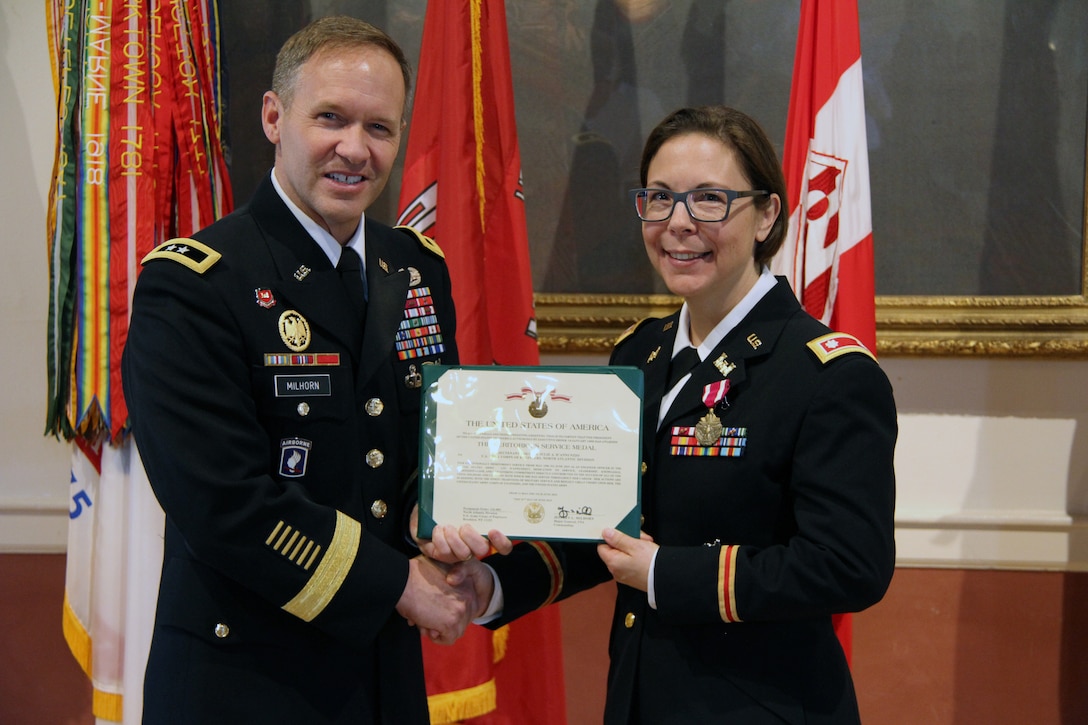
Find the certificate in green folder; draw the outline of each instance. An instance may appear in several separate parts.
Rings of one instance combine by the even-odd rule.
[[[496,528],[512,539],[600,541],[603,528],[613,527],[631,536],[639,537],[641,485],[642,372],[636,368],[611,366],[525,367],[423,365],[419,493],[419,536],[429,538],[435,524],[470,524],[483,534]]]

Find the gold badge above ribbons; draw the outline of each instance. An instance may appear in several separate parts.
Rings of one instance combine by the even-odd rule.
[[[700,445],[705,446],[711,446],[716,444],[719,440],[723,430],[723,426],[721,421],[713,410],[709,410],[699,421],[695,427],[695,436]]]
[[[287,347],[294,352],[301,352],[307,349],[310,343],[311,335],[308,323],[301,314],[293,310],[286,310],[279,317],[278,328],[282,340]]]

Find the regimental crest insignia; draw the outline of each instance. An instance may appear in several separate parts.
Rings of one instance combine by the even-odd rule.
[[[262,288],[254,290],[257,304],[264,309],[270,309],[276,305],[276,301],[272,291],[269,289]]]

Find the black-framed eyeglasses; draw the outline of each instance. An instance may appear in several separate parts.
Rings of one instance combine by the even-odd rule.
[[[703,188],[680,192],[655,188],[641,188],[630,190],[629,194],[634,203],[637,214],[642,221],[651,222],[665,221],[670,218],[677,203],[683,202],[691,218],[696,221],[705,222],[720,222],[728,218],[732,202],[739,198],[765,196],[769,196],[771,192],[764,190],[751,190],[741,191],[721,189]]]

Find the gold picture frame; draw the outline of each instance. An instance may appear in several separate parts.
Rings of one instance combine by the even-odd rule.
[[[1020,296],[954,295],[876,296],[877,351],[880,356],[905,357],[973,356],[1003,358],[1047,357],[1052,358],[1088,358],[1088,161],[1086,157],[1081,237],[1079,294],[1053,295],[1028,293]],[[645,317],[669,314],[681,304],[677,297],[658,294],[615,294],[539,293],[535,295],[540,350],[545,353],[609,353],[617,337],[632,324]],[[1040,47],[1031,34],[1040,28],[1033,26],[1022,38],[1018,24],[1006,22],[990,26],[1010,45],[1027,54]],[[881,37],[872,37],[868,47],[881,48]],[[1009,67],[1024,67],[1022,61],[1014,61]],[[925,260],[925,253],[914,257]]]
[[[1071,358],[1088,357],[1088,293],[1088,282],[1083,282],[1082,295],[1029,297],[877,296],[876,305],[878,355],[885,356],[967,356],[1022,357],[1037,356]],[[630,325],[644,317],[668,315],[679,306],[680,299],[669,295],[603,295],[543,293],[535,296],[540,349],[546,353],[607,353],[618,336]]]
[[[905,357],[979,356],[1001,358],[1047,357],[1054,358],[1088,358],[1088,158],[1086,154],[1084,215],[1082,219],[1080,294],[1056,296],[876,296],[877,351],[879,356]],[[608,353],[621,333],[641,318],[668,315],[682,304],[677,296],[657,294],[576,294],[536,293],[535,298],[540,352],[565,354]]]
[[[585,220],[559,222],[573,180],[579,190],[602,182],[573,167],[578,140],[618,156],[656,120],[639,117],[651,97],[665,109],[693,102],[684,89],[695,88],[706,102],[733,102],[763,122],[771,138],[784,139],[790,73],[796,37],[790,25],[798,16],[797,3],[767,2],[730,10],[732,22],[725,26],[726,3],[660,3],[653,32],[640,31],[619,3],[519,3],[521,22],[509,22],[523,167],[533,182],[529,232],[537,287],[550,290],[535,295],[540,350],[550,354],[609,353],[616,338],[639,318],[668,314],[681,304],[675,296],[646,293],[656,288],[641,277],[622,293],[580,293],[583,276],[615,273],[604,253],[568,285],[547,287],[554,241]],[[972,0],[940,4],[922,13],[903,3],[869,2],[859,7],[867,78],[899,94],[908,119],[892,125],[893,109],[873,105],[870,117],[886,133],[883,147],[913,149],[935,128],[942,138],[961,139],[947,129],[963,127],[972,142],[993,131],[999,104],[1037,109],[1031,118],[1048,122],[1026,137],[1019,121],[1000,150],[995,143],[951,143],[945,147],[975,150],[954,158],[998,158],[1007,150],[1026,148],[1038,159],[1037,139],[1054,139],[1052,99],[1064,97],[1070,123],[1085,105],[1068,92],[1083,81],[1080,24],[1047,20],[1052,14]],[[952,296],[953,291],[972,295],[984,287],[935,286],[936,296],[876,296],[877,350],[883,356],[1088,357],[1088,247],[1082,222],[1080,294],[1050,297],[1026,287],[1027,296]],[[233,108],[259,108],[262,85],[270,77],[277,47],[311,14],[310,3],[290,4],[291,12],[260,15],[262,23],[251,22],[259,2],[226,4],[221,18],[231,72],[229,93]],[[246,199],[272,164],[272,148],[260,134],[253,135],[248,113],[232,113],[232,181],[236,199]],[[364,15],[400,39],[409,58],[418,58],[426,3],[368,2]],[[967,195],[947,196],[957,181],[954,168],[929,170],[926,180],[940,179],[950,210],[928,210],[931,218],[950,213]],[[953,15],[979,33],[972,53],[956,53],[959,41],[941,19]],[[897,193],[907,194],[920,179],[900,169],[903,157],[886,159]],[[691,63],[695,74],[686,80],[675,47],[693,39],[703,44],[686,57],[721,61]],[[387,191],[367,213],[379,219],[396,219],[396,195]],[[1041,65],[1049,74],[1029,83],[1045,102],[1026,102],[1020,72],[1034,74]],[[915,232],[920,238],[954,247],[937,223]],[[773,36],[757,35],[770,51],[748,56],[753,27],[773,30]],[[956,94],[975,86],[990,89],[982,101],[961,104]],[[937,244],[906,252],[908,258],[928,265]],[[1061,178],[1047,171],[1047,194],[1062,186]],[[994,108],[994,118],[978,120],[975,108]],[[560,275],[576,263],[560,252]],[[399,187],[402,161],[397,160],[391,188]],[[1083,131],[1069,132],[1069,143],[1082,144]],[[1050,154],[1072,157],[1069,144]],[[1013,22],[1013,10],[1034,22]],[[743,63],[745,57],[759,58],[757,69]],[[612,38],[596,50],[591,39]],[[620,225],[614,220],[599,227],[615,231]],[[990,172],[1012,167],[1007,158]],[[1065,279],[1058,291],[1076,291]],[[1060,77],[1055,69],[1058,61],[1066,63]],[[919,62],[934,76],[919,73]],[[726,95],[725,77],[733,79]]]

